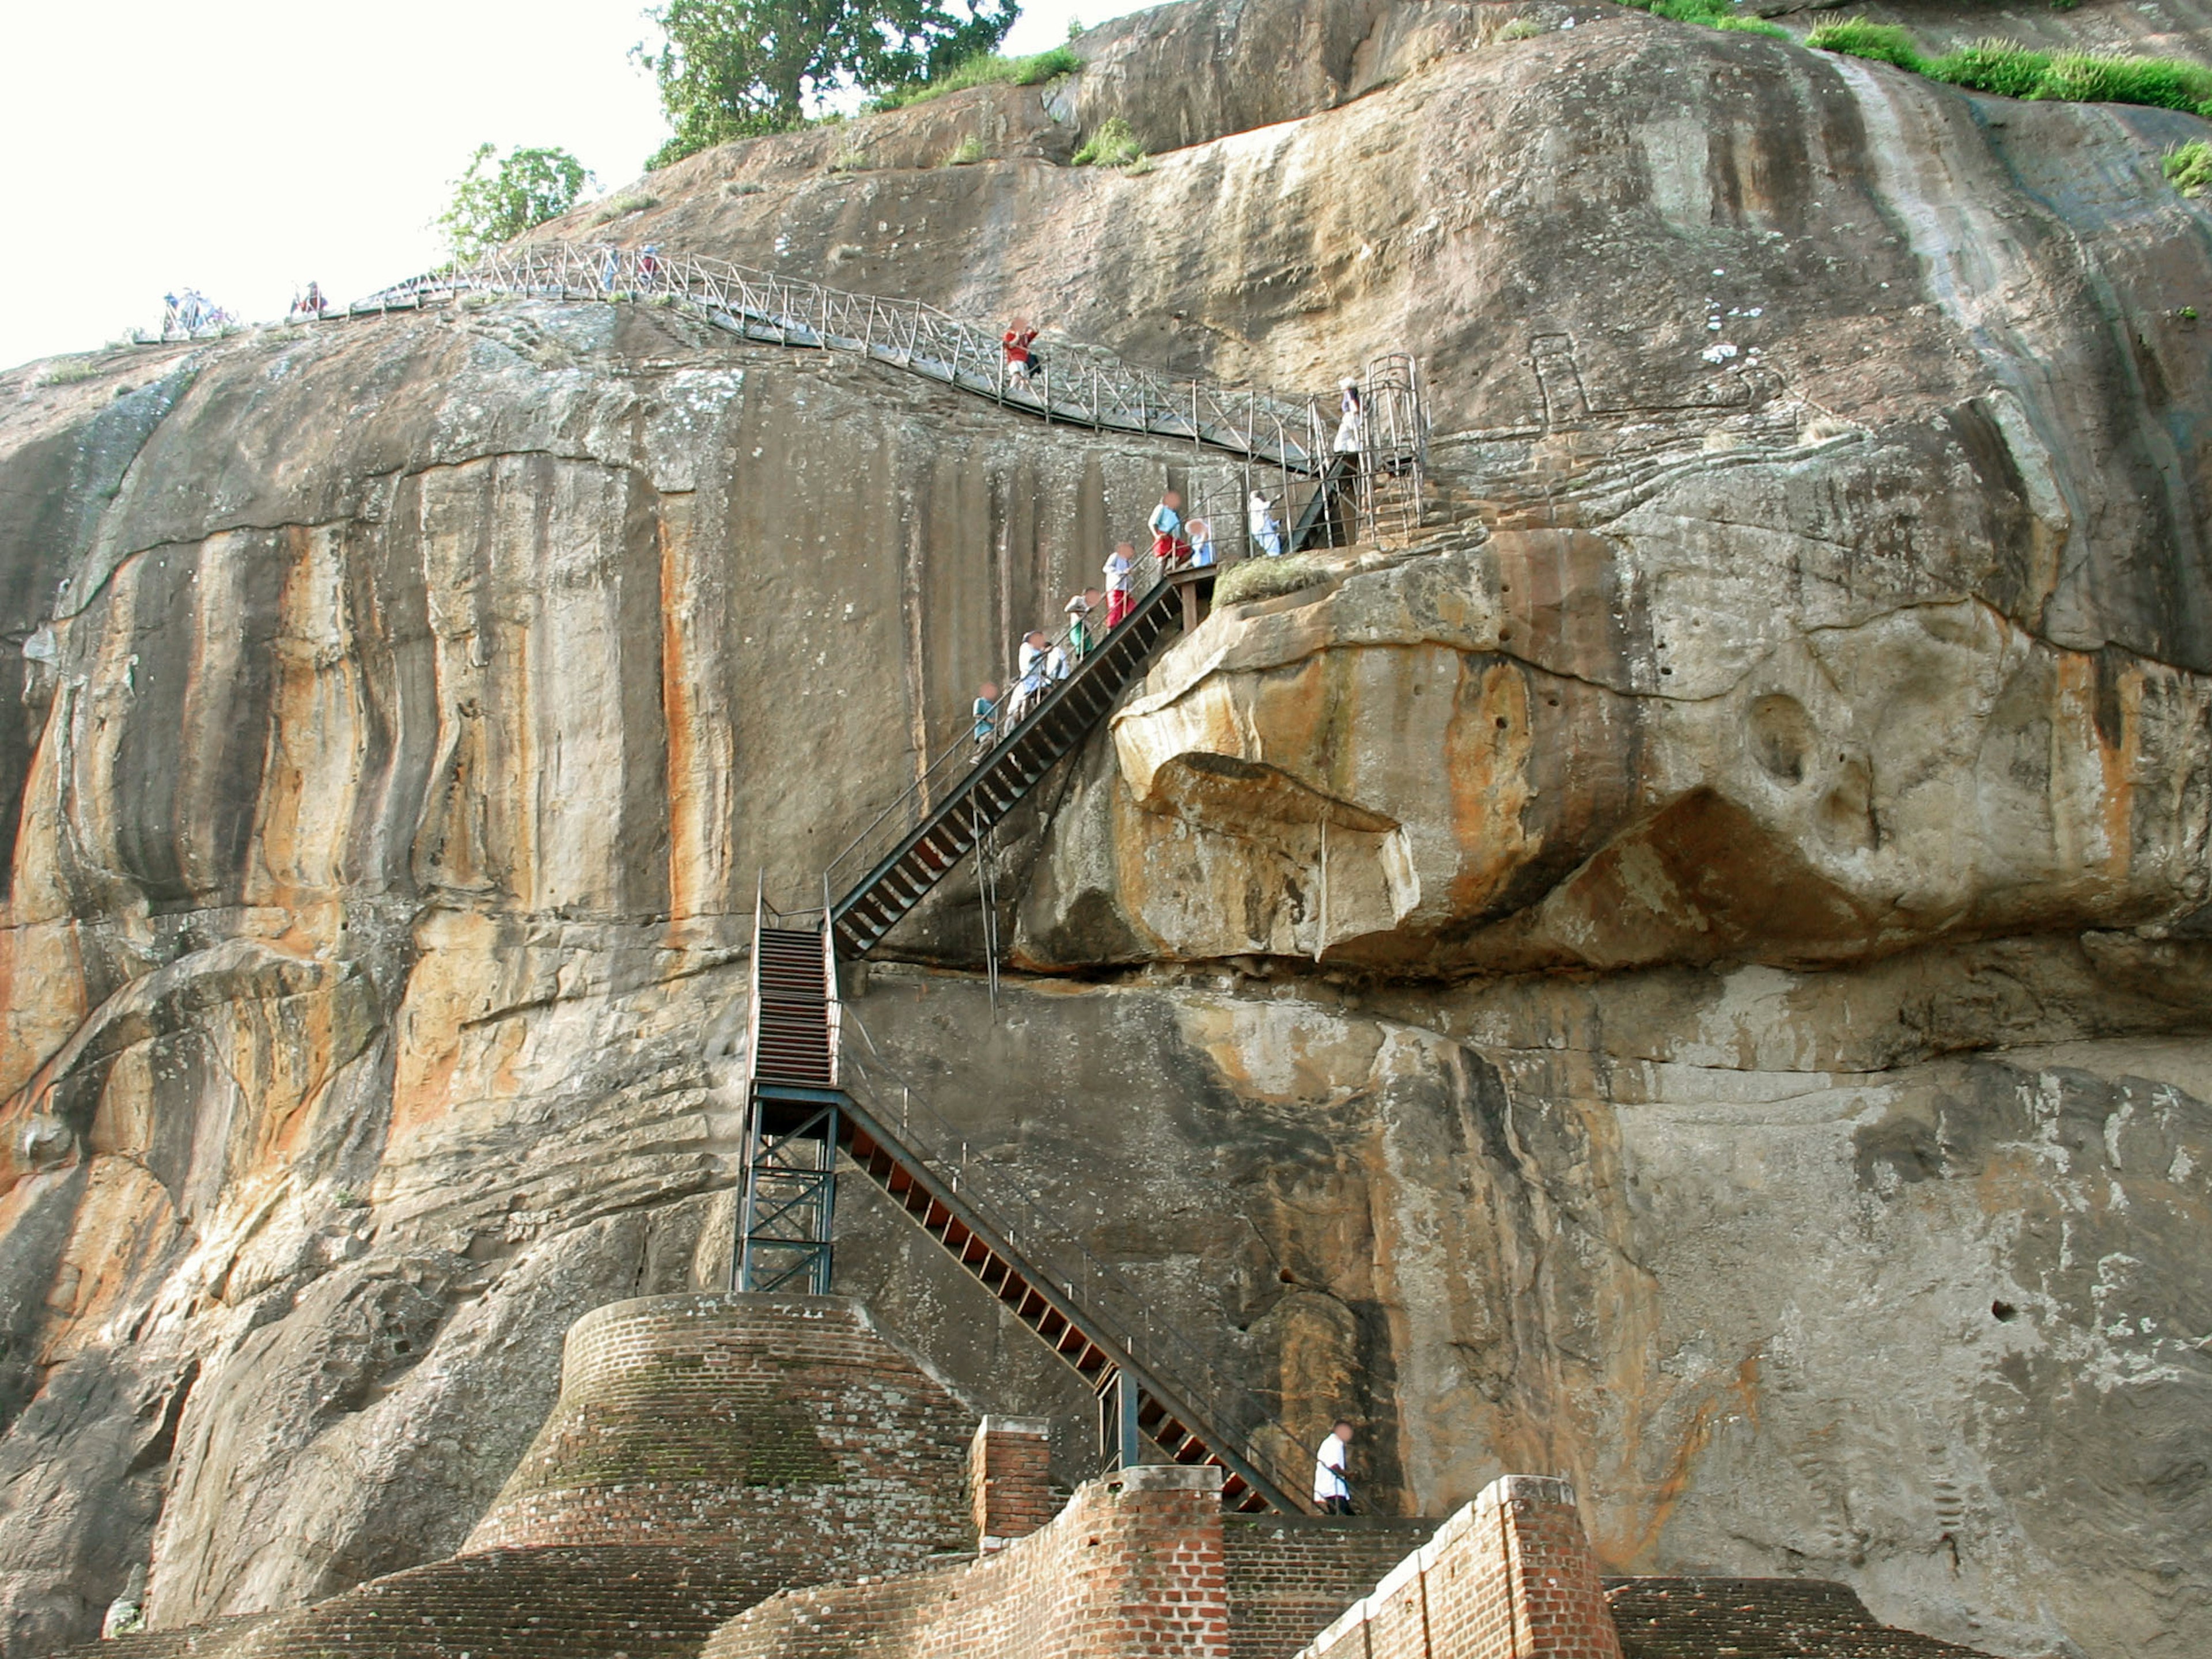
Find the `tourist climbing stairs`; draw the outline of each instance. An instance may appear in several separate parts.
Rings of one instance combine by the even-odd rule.
[[[963,754],[955,749],[897,798],[830,863],[828,880],[851,884],[830,906],[840,955],[854,960],[869,953],[985,836],[1034,790],[1053,765],[1082,742],[1140,674],[1162,641],[1181,625],[1176,582],[1160,579],[1136,600],[1129,615],[1074,664],[1009,731],[998,734],[963,776],[953,772]]]
[[[1012,1172],[971,1157],[965,1140],[876,1060],[863,1061],[850,1076],[839,1049],[842,1024],[830,908],[782,915],[758,905],[752,951],[753,1007],[748,1133],[735,1285],[741,1291],[829,1292],[836,1158],[840,1151],[945,1252],[1091,1387],[1099,1401],[1102,1449],[1111,1463],[1144,1462],[1139,1436],[1175,1462],[1220,1468],[1224,1504],[1236,1510],[1297,1513],[1298,1460],[1287,1432],[1247,1411],[1243,1432],[1226,1427],[1220,1401],[1237,1393],[1190,1342],[1158,1320],[1149,1301],[1058,1226],[1040,1204],[1012,1186]]]

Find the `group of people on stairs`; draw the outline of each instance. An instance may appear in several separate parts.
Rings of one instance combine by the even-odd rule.
[[[1069,598],[1063,608],[1064,623],[1057,639],[1038,628],[1025,633],[1018,647],[1015,680],[1003,696],[998,683],[987,681],[978,688],[972,707],[972,750],[978,760],[1025,717],[1054,684],[1066,678],[1079,662],[1133,611],[1141,559],[1133,541],[1119,542],[1103,566],[1103,588],[1088,587]],[[1166,488],[1146,522],[1152,538],[1149,556],[1163,574],[1215,566],[1218,559],[1212,528],[1204,517],[1184,519],[1180,492]]]

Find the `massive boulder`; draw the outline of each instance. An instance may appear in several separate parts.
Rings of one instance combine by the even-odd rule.
[[[2191,117],[1974,98],[1890,70],[1607,8],[1200,0],[1093,31],[1085,74],[709,151],[656,175],[628,218],[548,228],[707,253],[994,318],[1018,310],[1155,367],[1313,389],[1376,353],[1418,354],[1433,408],[1431,523],[1311,566],[1300,589],[1224,607],[1173,648],[996,851],[990,884],[964,868],[852,983],[854,1020],[998,1180],[1029,1186],[1224,1374],[1298,1430],[1348,1407],[1373,1429],[1367,1486],[1390,1508],[1442,1513],[1506,1467],[1569,1472],[1614,1567],[1844,1577],[1882,1618],[2005,1654],[2165,1659],[2205,1645],[2208,1105],[2206,463],[2208,223],[2157,170]],[[594,1305],[720,1283],[728,1268],[748,933],[756,896],[803,901],[843,843],[907,786],[1022,628],[1054,615],[1168,482],[1227,502],[1243,480],[1190,447],[1047,427],[873,363],[734,341],[673,307],[532,300],[254,334],[0,376],[0,627],[24,657],[0,689],[0,1652],[85,1636],[140,1565],[157,1625],[295,1605],[455,1548],[496,1494],[553,1398],[562,1330]],[[901,1217],[857,1190],[845,1200],[839,1284],[990,1410],[1057,1415],[1063,1473],[1082,1469],[1082,1391]],[[1119,114],[1160,155],[1133,173],[1067,166],[1076,139]],[[982,896],[1002,909],[1016,976],[984,980]]]

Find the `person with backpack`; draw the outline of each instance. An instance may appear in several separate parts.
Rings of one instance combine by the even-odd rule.
[[[1092,602],[1087,593],[1078,593],[1069,599],[1064,611],[1068,619],[1066,635],[1068,654],[1073,660],[1079,662],[1094,646],[1091,617]]]
[[[1353,1513],[1349,1486],[1345,1473],[1346,1451],[1354,1430],[1349,1420],[1339,1419],[1322,1443],[1316,1458],[1313,1493],[1316,1504],[1325,1515],[1348,1516]]]

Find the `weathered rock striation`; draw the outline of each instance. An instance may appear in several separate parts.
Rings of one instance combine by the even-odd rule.
[[[1015,978],[989,991],[974,883],[951,883],[854,982],[854,1017],[986,1158],[1019,1170],[1294,1425],[1350,1409],[1370,1426],[1368,1486],[1407,1512],[1443,1513],[1505,1468],[1569,1474],[1607,1570],[1844,1579],[1879,1619],[1998,1653],[2179,1659],[2212,1637],[2212,1479],[2200,1432],[2212,1399],[2212,947],[2206,943],[2212,672],[2205,446],[2212,223],[2159,179],[2160,150],[2206,126],[2172,112],[1984,100],[1874,66],[1599,7],[1198,0],[1091,32],[1085,74],[709,152],[655,177],[656,207],[597,230],[994,316],[1018,309],[1157,367],[1318,387],[1376,351],[1418,350],[1433,389],[1440,519],[1419,546],[1350,553],[1303,591],[1223,610],[1174,647],[1000,855]],[[28,1656],[88,1635],[137,1565],[158,1626],[293,1607],[459,1548],[555,1401],[562,1333],[614,1299],[719,1287],[726,1271],[745,942],[757,883],[793,897],[913,774],[1021,628],[1054,614],[1168,481],[1231,501],[1231,470],[1184,447],[1049,428],[871,364],[735,343],[670,308],[525,301],[116,355],[83,380],[0,376],[0,629],[24,655],[0,693],[0,1653]],[[884,1207],[852,1194],[838,1285],[989,1411],[1054,1415],[1077,1474],[1082,1393]],[[1139,176],[1066,166],[1075,137],[1117,113],[1162,154]],[[1517,15],[1576,27],[1500,40]],[[971,131],[989,159],[937,166]]]

